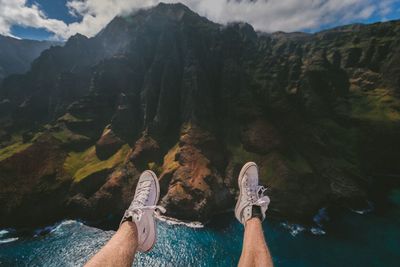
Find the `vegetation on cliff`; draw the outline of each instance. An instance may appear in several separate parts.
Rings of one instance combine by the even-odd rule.
[[[67,173],[73,177],[74,182],[79,182],[89,176],[95,173],[106,169],[110,170],[117,167],[119,164],[123,163],[130,148],[126,143],[121,149],[108,159],[103,161],[98,158],[95,152],[95,147],[93,146],[82,152],[70,152],[63,165],[64,169]]]

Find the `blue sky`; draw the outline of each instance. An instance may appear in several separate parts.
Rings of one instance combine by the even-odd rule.
[[[364,20],[363,22],[367,23],[371,23],[375,22],[392,20],[396,20],[400,19],[400,0],[395,0],[391,9],[391,12],[386,15],[383,17],[378,14],[375,14],[368,19]],[[379,2],[379,0],[376,1]]]
[[[231,21],[246,21],[253,25],[257,30],[268,31],[302,31],[313,32],[340,25],[358,22],[369,23],[396,19],[400,19],[400,0],[267,0],[252,1],[247,0],[237,1],[217,0],[181,0],[195,11],[216,22],[225,23]],[[0,0],[0,34],[29,39],[51,39],[64,40],[78,32],[92,37],[111,20],[114,16],[131,12],[137,9],[154,5],[159,1],[149,0],[19,0]],[[1,6],[7,6],[15,11],[14,15],[7,13],[1,12]]]
[[[69,14],[68,9],[66,6],[67,0],[41,0],[37,1],[33,0],[28,0],[27,5],[29,6],[36,3],[40,6],[42,11],[50,18],[58,19],[63,21],[68,24],[79,20],[80,19]],[[14,25],[11,32],[15,36],[25,39],[34,39],[39,40],[50,39],[54,34],[42,28],[37,28],[22,26]]]

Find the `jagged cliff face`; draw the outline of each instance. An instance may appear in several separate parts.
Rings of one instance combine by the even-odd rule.
[[[272,215],[302,220],[329,203],[349,203],[362,206],[371,177],[376,174],[399,173],[400,134],[400,22],[347,26],[314,34],[256,33],[249,24],[219,25],[197,15],[184,6],[161,4],[152,9],[140,11],[132,16],[116,18],[94,38],[75,35],[62,47],[52,47],[35,60],[28,74],[6,78],[0,91],[1,100],[0,201],[5,204],[0,207],[1,224],[21,224],[29,217],[29,223],[43,223],[63,217],[97,219],[120,214],[130,201],[140,172],[150,168],[159,175],[162,193],[161,204],[166,206],[169,215],[183,219],[207,220],[212,215],[233,207],[237,190],[236,179],[242,164],[252,160],[259,164],[262,183],[270,188]]]
[[[7,75],[14,74],[23,73],[29,70],[31,62],[40,55],[41,52],[47,49],[53,45],[58,45],[61,43],[46,41],[20,40],[10,37],[0,35],[0,83]]]

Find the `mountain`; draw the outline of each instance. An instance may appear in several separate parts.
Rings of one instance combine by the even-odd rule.
[[[361,25],[350,25],[313,34],[280,32],[269,34],[254,31],[251,25],[243,23],[220,25],[200,16],[181,4],[160,4],[153,8],[139,11],[129,16],[117,17],[92,39],[79,35],[72,36],[63,47],[53,47],[43,52],[26,74],[11,76],[5,79],[0,90],[0,202],[0,226],[35,225],[68,217],[97,220],[114,216],[119,217],[130,202],[140,171],[152,168],[159,176],[161,187],[161,204],[167,208],[167,215],[181,219],[206,221],[217,213],[232,209],[237,191],[237,176],[242,165],[249,160],[259,164],[261,184],[268,186],[271,199],[269,215],[298,221],[310,218],[322,207],[331,205],[361,208],[365,206],[374,181],[386,174],[400,174],[400,97],[400,21]]]
[[[29,70],[31,64],[33,60],[39,56],[41,52],[49,48],[53,45],[58,45],[58,42],[43,41],[27,40],[21,40],[10,37],[0,35],[0,82],[7,76],[11,74],[16,74],[23,73]]]

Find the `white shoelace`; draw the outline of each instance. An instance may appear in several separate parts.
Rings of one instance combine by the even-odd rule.
[[[152,210],[154,214],[164,213],[166,212],[165,208],[161,206],[157,205],[153,205],[155,206],[144,206],[131,209],[128,209],[126,212],[124,217],[131,217],[136,221],[140,221],[143,215],[146,210]]]
[[[134,200],[132,204],[138,206],[145,206],[145,203],[147,199],[150,192],[151,186],[150,188],[150,183],[146,186],[140,187]]]
[[[131,217],[135,219],[136,221],[140,221],[143,215],[145,210],[151,210],[155,213],[165,213],[166,211],[164,207],[158,205],[148,206],[145,204],[150,192],[151,187],[151,183],[149,182],[144,182],[147,184],[142,185],[138,190],[136,194],[135,198],[131,205],[126,212],[124,217]]]
[[[264,192],[268,189],[262,186],[257,186],[256,189],[248,188],[247,192],[248,200],[251,204],[252,205],[260,206],[261,207],[269,204],[269,200],[270,201],[268,196],[264,195]]]
[[[269,204],[269,200],[270,201],[268,196],[263,193],[269,189],[262,186],[259,186],[257,191],[259,199],[258,197],[258,199],[256,204],[258,204],[258,203],[262,205],[263,204]]]

